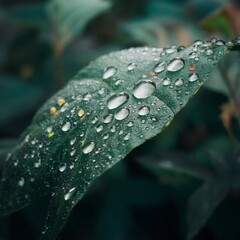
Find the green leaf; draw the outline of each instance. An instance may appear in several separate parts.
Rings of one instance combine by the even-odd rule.
[[[153,159],[149,159],[141,160],[141,164],[152,171],[159,175],[159,170],[163,169],[168,170],[179,173],[191,176],[201,180],[210,180],[214,178],[214,174],[203,164],[196,160],[195,158],[183,153],[170,153],[166,154],[161,154],[157,156]]]
[[[69,1],[61,0],[52,0],[47,4],[47,9],[50,17],[53,21],[56,28],[57,34],[60,39],[59,40],[62,47],[64,46],[72,40],[77,36],[77,34],[81,33],[88,22],[101,13],[109,9],[110,7],[110,2],[103,0],[87,0],[89,1],[81,0],[73,0]]]
[[[216,181],[210,181],[212,182],[207,182],[205,183],[191,196],[189,200],[188,213],[188,223],[189,227],[188,232],[188,240],[193,239],[193,238],[201,229],[204,226],[208,219],[216,208],[224,199],[227,195],[228,191],[228,186],[225,185]]]
[[[66,87],[55,95],[39,110],[30,126],[21,137],[18,144],[6,162],[0,187],[0,214],[4,215],[22,208],[35,199],[45,195],[50,197],[49,209],[44,229],[42,235],[42,239],[55,239],[68,217],[73,207],[83,196],[95,179],[123,158],[135,148],[159,133],[170,124],[174,117],[187,103],[209,76],[214,67],[221,58],[230,51],[232,47],[240,43],[239,39],[225,45],[222,41],[214,39],[208,42],[196,42],[185,49],[172,47],[163,49],[149,48],[134,48],[114,53],[100,58],[93,62],[73,78]],[[210,56],[208,50],[212,51]]]

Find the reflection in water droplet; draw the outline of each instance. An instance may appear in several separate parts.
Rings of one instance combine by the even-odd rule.
[[[171,82],[170,78],[167,77],[163,79],[163,85],[166,86],[170,85],[171,83]]]
[[[141,81],[140,83],[136,84],[133,90],[133,93],[134,97],[138,98],[139,99],[143,99],[148,97],[151,96],[156,89],[156,84],[151,81]]]
[[[69,130],[71,126],[70,122],[65,123],[62,127],[62,131],[66,132],[67,131]]]
[[[182,78],[177,78],[175,82],[175,85],[178,86],[182,86],[184,82]]]
[[[111,114],[107,115],[106,115],[103,120],[104,123],[110,123],[112,121],[113,115]]]
[[[114,67],[109,67],[107,68],[106,68],[103,74],[103,79],[107,79],[113,76],[117,73],[117,69]]]
[[[174,58],[176,59],[171,60],[167,67],[167,70],[171,72],[175,72],[181,70],[185,65],[185,63],[183,59],[179,58]]]
[[[199,78],[198,74],[197,73],[194,73],[190,74],[188,79],[190,83],[191,82],[194,82],[198,80]]]
[[[127,94],[123,93],[122,93],[118,95],[115,95],[109,98],[107,102],[108,109],[115,109],[122,105],[128,100],[129,96]]]
[[[85,146],[82,151],[83,151],[84,154],[88,154],[88,153],[92,152],[92,151],[95,147],[95,143],[93,142],[91,142]]]
[[[128,109],[124,108],[122,109],[121,109],[117,112],[116,112],[114,116],[116,120],[123,120],[128,117],[128,116],[130,112]]]
[[[76,190],[76,187],[72,188],[71,188],[68,193],[64,195],[64,200],[66,201],[70,199],[73,195]]]
[[[144,116],[148,114],[150,110],[150,108],[148,106],[144,106],[142,107],[138,110],[138,114],[141,116]]]
[[[162,62],[160,63],[159,63],[156,65],[155,66],[153,70],[155,71],[153,72],[159,73],[163,72],[165,68],[164,63]]]
[[[134,70],[137,66],[137,64],[135,63],[130,63],[127,68],[128,71]]]

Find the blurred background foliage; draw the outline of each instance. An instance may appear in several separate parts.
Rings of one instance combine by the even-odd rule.
[[[91,188],[87,195],[75,208],[62,234],[62,239],[121,240],[129,239],[146,240],[156,239],[167,240],[188,239],[219,240],[240,240],[240,150],[239,146],[240,102],[240,82],[239,53],[234,53],[221,62],[211,78],[174,121],[164,132],[136,149],[123,161],[104,174]],[[137,46],[164,47],[175,44],[186,45],[197,39],[208,39],[212,37],[220,37],[226,40],[240,35],[240,2],[223,0],[109,0],[48,0],[2,0],[0,4],[0,158],[1,169],[3,160],[14,145],[19,136],[29,124],[36,111],[51,95],[64,86],[77,71],[99,56],[118,50]],[[40,231],[46,210],[45,198],[21,211],[0,219],[0,239],[35,240]]]

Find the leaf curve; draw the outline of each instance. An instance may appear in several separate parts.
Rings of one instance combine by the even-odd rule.
[[[150,48],[134,48],[114,53],[101,57],[79,72],[67,86],[51,98],[37,113],[31,125],[20,138],[19,143],[6,161],[0,188],[0,214],[4,215],[22,208],[38,197],[46,195],[50,197],[49,209],[46,222],[42,234],[42,239],[55,239],[75,204],[82,198],[87,189],[96,178],[127,155],[131,150],[157,134],[170,124],[175,115],[197,91],[209,76],[214,67],[223,56],[240,43],[239,38],[226,44],[220,40],[213,39],[207,42],[197,41],[188,47]]]

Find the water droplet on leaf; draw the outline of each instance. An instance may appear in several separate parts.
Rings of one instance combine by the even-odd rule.
[[[148,97],[151,96],[156,89],[156,84],[151,81],[141,81],[140,83],[136,84],[133,90],[133,93],[134,97],[138,98],[139,99],[143,99]]]
[[[185,65],[185,63],[183,59],[179,58],[174,58],[176,59],[171,60],[167,67],[167,70],[170,72],[175,72],[181,70]]]

